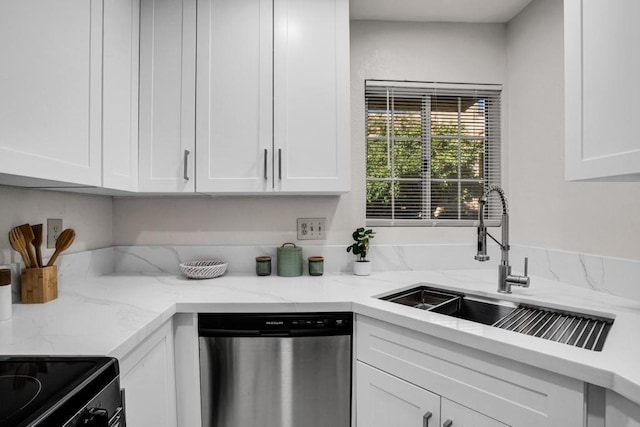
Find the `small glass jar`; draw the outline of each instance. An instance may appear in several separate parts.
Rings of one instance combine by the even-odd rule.
[[[322,256],[312,256],[308,258],[309,274],[312,276],[322,276],[324,271],[324,260]]]
[[[259,276],[267,276],[271,275],[271,256],[260,256],[256,258],[256,274]]]

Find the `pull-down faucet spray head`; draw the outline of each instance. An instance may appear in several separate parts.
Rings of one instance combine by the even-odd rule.
[[[485,210],[488,200],[488,196],[493,192],[497,193],[501,201],[503,214],[502,219],[503,223],[507,223],[508,207],[506,197],[501,187],[495,185],[490,187],[489,187],[479,199],[479,210],[477,232],[477,254],[473,257],[478,261],[486,261],[490,260],[490,256],[487,253],[487,235],[495,240],[488,232],[484,222],[484,216]],[[508,236],[507,227],[503,227],[503,241],[502,243],[495,241],[500,245],[502,249],[504,249],[503,245],[508,246]]]
[[[480,205],[479,208],[479,219],[477,229],[477,253],[474,257],[475,260],[483,262],[490,260],[490,256],[487,253],[487,232],[486,227],[484,223],[484,209],[487,202],[487,198],[485,193],[479,200]]]

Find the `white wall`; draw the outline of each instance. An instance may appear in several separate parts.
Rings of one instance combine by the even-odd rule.
[[[37,224],[43,223],[45,230],[47,218],[63,218],[63,228],[73,228],[76,232],[76,239],[67,252],[70,253],[112,246],[112,197],[92,196],[52,191],[35,190],[16,187],[0,186],[0,232],[5,233],[0,240],[0,264],[12,262],[7,259],[10,247],[7,237],[10,228],[24,223]],[[43,248],[43,257],[47,258],[53,253],[53,249],[46,250],[46,239]]]
[[[364,78],[491,83],[504,83],[506,79],[505,25],[427,24],[356,21],[351,24],[351,86],[352,148],[352,192],[341,197],[287,197],[153,198],[139,199],[115,198],[114,203],[114,242],[118,245],[248,244],[273,245],[296,240],[295,227],[297,217],[327,217],[328,236],[326,242],[310,242],[306,243],[348,244],[353,229],[364,224],[365,211],[364,100]],[[476,233],[471,229],[378,228],[375,244],[417,243],[422,244],[453,243],[474,243]]]
[[[295,239],[295,220],[299,217],[326,216],[329,228],[327,241],[310,243],[343,244],[349,242],[352,229],[364,223],[364,78],[505,83],[505,154],[508,159],[505,187],[510,197],[512,243],[608,256],[640,260],[640,183],[564,183],[563,72],[562,0],[535,0],[508,25],[430,24],[363,21],[352,22],[351,34],[352,156],[352,192],[342,197],[256,197],[214,198],[204,197],[112,198],[0,187],[0,230],[26,222],[44,223],[48,217],[63,217],[66,226],[75,228],[79,236],[70,251],[77,251],[115,245],[259,244],[274,245]],[[474,243],[475,231],[470,228],[378,228],[375,244],[411,244]],[[8,248],[8,240],[0,239],[0,249]]]
[[[512,238],[512,243],[636,260],[640,260],[640,183],[573,183],[564,181],[564,137],[563,0],[535,0],[507,25],[507,44],[509,100],[509,153],[508,157]]]
[[[351,90],[353,163],[352,184],[361,202],[359,214],[362,219],[365,215],[365,135],[364,80],[369,79],[506,84],[506,52],[505,25],[494,24],[409,23],[370,21],[351,21]],[[474,243],[476,238],[474,228],[444,228],[390,227],[377,229],[376,243],[410,244]],[[502,109],[507,111],[506,102]]]

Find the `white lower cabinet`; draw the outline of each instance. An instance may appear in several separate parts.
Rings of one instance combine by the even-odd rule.
[[[444,427],[508,427],[508,425],[486,416],[478,412],[447,399],[441,398],[441,422]]]
[[[440,396],[437,395],[361,362],[357,362],[356,366],[357,412],[357,426],[362,427],[393,427],[397,426],[410,427],[438,426],[440,418]]]
[[[121,385],[125,390],[125,405],[127,425],[132,426],[177,427],[176,404],[176,391],[174,357],[174,342],[172,321],[170,320],[162,326],[123,358],[120,362]]]
[[[409,427],[433,427],[437,426],[464,427],[503,427],[507,425],[431,392],[401,379],[386,373],[361,362],[357,362],[357,423],[359,427],[394,427],[398,426]]]
[[[604,426],[629,427],[640,427],[640,406],[626,398],[610,390],[606,390],[606,414]]]
[[[408,426],[479,427],[532,427],[563,426],[584,427],[585,387],[583,382],[465,346],[359,315],[356,318],[356,415],[358,427]]]

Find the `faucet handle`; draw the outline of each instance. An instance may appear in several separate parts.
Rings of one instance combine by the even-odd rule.
[[[506,280],[512,285],[524,287],[529,287],[530,283],[530,279],[528,276],[528,257],[524,257],[524,273],[522,276],[514,275],[509,275]]]

